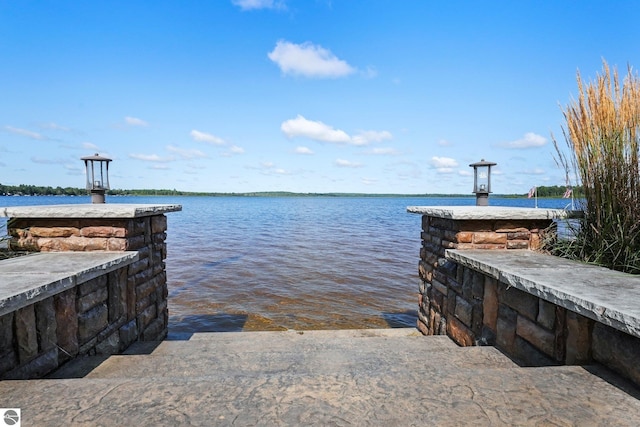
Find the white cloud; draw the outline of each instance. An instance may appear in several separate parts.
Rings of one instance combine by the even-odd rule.
[[[341,143],[359,146],[363,146],[368,145],[373,142],[379,142],[393,138],[392,134],[387,131],[362,131],[353,137],[344,131],[333,127],[322,122],[309,120],[299,114],[295,119],[290,119],[283,122],[281,126],[281,130],[288,138],[303,137],[322,142],[337,143]]]
[[[237,146],[234,145],[230,147],[229,151],[234,154],[241,154],[245,153],[245,152],[244,148]]]
[[[433,156],[430,162],[431,166],[435,169],[440,173],[445,174],[449,174],[454,172],[454,169],[458,166],[458,162],[455,159],[446,157],[441,157]]]
[[[46,140],[47,138],[39,133],[34,132],[27,130],[10,126],[5,126],[4,128],[7,132],[33,139],[38,140]]]
[[[463,169],[458,171],[458,175],[463,176],[473,176],[473,174],[471,170]],[[492,173],[494,172],[493,170]]]
[[[183,149],[179,147],[169,145],[165,148],[170,152],[175,153],[179,156],[184,159],[205,158],[208,156],[201,151],[196,149]]]
[[[173,161],[175,159],[172,157],[163,158],[155,154],[149,154],[151,155],[144,154],[140,154],[132,153],[134,154],[129,154],[129,157],[134,159],[151,162],[156,162],[160,163]]]
[[[168,165],[164,164],[152,164],[154,165],[150,166],[151,169],[162,170],[169,170],[170,168]]]
[[[208,143],[214,145],[224,145],[225,141],[221,138],[214,135],[196,130],[191,130],[190,135],[195,141]]]
[[[299,146],[295,148],[294,152],[298,154],[299,154],[311,155],[315,153],[310,149],[307,147],[303,146]]]
[[[124,118],[126,125],[133,126],[145,127],[149,125],[148,124],[147,122],[141,119],[133,117],[128,116]]]
[[[297,118],[288,120],[282,123],[281,128],[282,132],[289,138],[298,137],[305,137],[319,141],[335,143],[348,143],[351,141],[351,137],[345,132],[341,130],[337,130],[332,127],[321,122],[308,120],[299,114]]]
[[[99,147],[96,145],[92,143],[88,142],[86,142],[82,143],[82,149],[92,150],[94,151],[99,150]]]
[[[398,155],[399,153],[395,148],[389,147],[375,147],[377,148],[373,148],[370,152],[371,154],[380,155]]]
[[[351,142],[355,145],[367,145],[372,142],[383,142],[381,141],[392,139],[393,137],[391,133],[387,131],[363,131],[353,137]]]
[[[70,163],[68,159],[55,159],[32,156],[30,159],[32,162],[40,164],[60,164],[62,165]]]
[[[248,10],[267,9],[286,9],[285,0],[232,0],[232,3],[236,6],[240,7],[244,11]]]
[[[339,167],[354,168],[358,168],[362,166],[361,164],[356,162],[352,162],[348,160],[340,159],[336,159],[335,164],[335,165]]]
[[[281,40],[277,42],[273,51],[268,54],[269,59],[276,63],[285,75],[295,75],[307,77],[324,78],[333,78],[344,77],[357,71],[346,62],[337,58],[332,52],[320,46],[317,46],[309,42],[301,44],[297,44]]]
[[[378,181],[377,179],[373,178],[368,178],[364,177],[361,179],[361,183],[365,185],[373,185],[377,183]]]
[[[57,124],[53,122],[48,122],[50,123],[45,123],[40,125],[39,127],[43,129],[54,130],[66,132],[70,132],[71,130],[72,129]]]
[[[452,145],[449,141],[444,139],[441,139],[436,143],[440,146],[447,147]]]
[[[498,146],[505,148],[516,149],[522,149],[539,147],[543,146],[547,143],[547,139],[544,137],[531,132],[524,134],[523,138],[513,141],[498,144]]]
[[[433,157],[432,157],[430,162],[432,166],[433,167],[437,169],[446,168],[454,168],[458,166],[458,162],[455,159],[446,157],[439,157],[435,156]]]

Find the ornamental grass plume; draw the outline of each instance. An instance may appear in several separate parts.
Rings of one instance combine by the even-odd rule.
[[[567,144],[571,151],[569,160],[559,149],[554,139],[560,162],[568,174],[570,169],[574,170],[584,189],[583,215],[575,239],[561,243],[555,251],[569,257],[640,275],[640,176],[639,153],[640,123],[640,80],[629,66],[627,75],[621,85],[616,69],[612,71],[603,59],[603,73],[592,82],[584,83],[578,70],[577,77],[579,95],[577,100],[572,100],[563,112],[566,122],[563,132]]]

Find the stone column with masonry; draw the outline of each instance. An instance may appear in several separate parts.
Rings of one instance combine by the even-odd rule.
[[[14,250],[38,252],[93,251],[137,251],[139,260],[127,267],[126,289],[117,291],[127,296],[126,317],[130,334],[128,341],[137,339],[147,341],[163,339],[167,333],[168,320],[167,299],[167,281],[165,268],[167,219],[165,213],[182,210],[180,205],[97,204],[79,204],[73,205],[33,206],[0,208],[0,216],[10,217],[6,227],[11,238],[10,248]]]
[[[555,232],[554,220],[567,217],[563,210],[465,206],[443,207],[409,207],[408,212],[422,214],[422,245],[420,251],[419,271],[420,283],[419,294],[418,329],[425,335],[447,334],[460,345],[474,345],[480,341],[490,339],[491,331],[483,330],[483,317],[488,316],[497,316],[488,305],[494,299],[485,297],[497,292],[497,282],[469,269],[458,268],[457,264],[445,259],[445,250],[450,249],[480,249],[484,250],[525,249],[536,250],[540,248],[544,234],[548,232]]]

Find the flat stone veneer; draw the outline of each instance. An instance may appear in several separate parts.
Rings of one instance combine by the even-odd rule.
[[[153,313],[147,312],[138,313],[135,296],[127,278],[128,267],[126,262],[124,267],[109,271],[63,291],[0,316],[0,379],[25,379],[42,377],[72,358],[85,355],[112,354],[123,350],[141,337],[139,325],[148,324],[142,337],[151,333],[155,336],[160,336],[163,328],[163,319],[149,319]],[[162,289],[155,289],[155,300],[160,300]]]
[[[455,331],[457,324],[456,319],[447,324],[448,306],[454,314],[456,299],[466,298],[472,305],[466,310],[470,314],[473,306],[477,306],[481,300],[478,296],[474,297],[469,283],[463,288],[462,277],[458,278],[455,263],[447,262],[445,255],[446,249],[537,249],[541,246],[542,233],[554,224],[553,219],[563,217],[562,211],[548,210],[503,208],[497,207],[462,207],[408,207],[409,212],[422,214],[422,246],[420,250],[419,275],[421,280],[419,296],[418,329],[427,335],[442,334]]]
[[[0,214],[11,217],[7,224],[11,249],[39,252],[72,251],[137,251],[139,260],[115,273],[103,276],[54,297],[0,318],[0,330],[4,330],[4,336],[0,336],[0,349],[6,349],[5,344],[14,336],[6,331],[9,324],[17,330],[23,329],[23,323],[35,322],[49,330],[37,333],[33,328],[25,327],[24,331],[33,331],[33,336],[16,336],[18,350],[14,355],[0,360],[0,373],[11,357],[17,357],[19,361],[32,355],[36,345],[45,348],[49,345],[46,336],[60,329],[53,327],[53,317],[60,324],[71,325],[67,336],[59,337],[62,358],[84,354],[115,353],[124,349],[135,340],[150,341],[166,338],[168,325],[167,280],[165,268],[167,219],[164,213],[181,210],[177,205],[160,206],[112,204],[108,205],[77,205],[6,208]],[[73,324],[77,324],[77,339],[73,338]],[[46,357],[52,357],[57,350],[52,349]]]
[[[489,212],[479,212],[473,220],[470,208],[425,208],[415,207],[408,210],[415,213],[429,212],[422,217],[422,243],[419,266],[420,285],[417,328],[425,335],[448,335],[461,346],[494,345],[525,366],[601,363],[640,385],[640,367],[637,363],[640,352],[640,338],[598,321],[598,317],[607,310],[594,304],[594,309],[573,311],[523,290],[518,289],[506,281],[499,280],[500,274],[490,274],[462,265],[444,256],[448,248],[464,257],[465,249],[539,249],[541,234],[552,225],[552,218],[563,218],[563,212],[547,212],[548,219],[516,219],[531,212],[514,213],[512,219],[494,219]],[[564,270],[570,271],[581,266],[578,262]],[[526,260],[519,260],[523,269],[528,267]],[[456,215],[456,209],[464,210],[465,215]],[[587,317],[587,312],[594,312],[593,318]],[[521,251],[513,251],[514,256]]]

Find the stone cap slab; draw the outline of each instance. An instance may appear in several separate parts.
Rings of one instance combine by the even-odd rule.
[[[58,252],[38,253],[7,259],[0,262],[0,316],[19,309],[57,294],[94,278],[108,273],[137,261],[139,256],[137,251],[129,252]]]
[[[133,218],[158,215],[170,212],[182,211],[182,205],[127,204],[109,203],[104,204],[77,204],[55,205],[27,206],[5,207],[0,207],[0,217],[23,218],[109,218]]]
[[[579,216],[579,211],[568,211],[560,209],[526,208],[490,206],[410,206],[406,208],[409,213],[415,213],[440,218],[456,220],[545,220],[573,218]]]
[[[594,320],[636,337],[640,337],[640,276],[628,274],[600,267],[528,250],[446,250],[446,257],[455,262],[495,278],[506,284]]]

